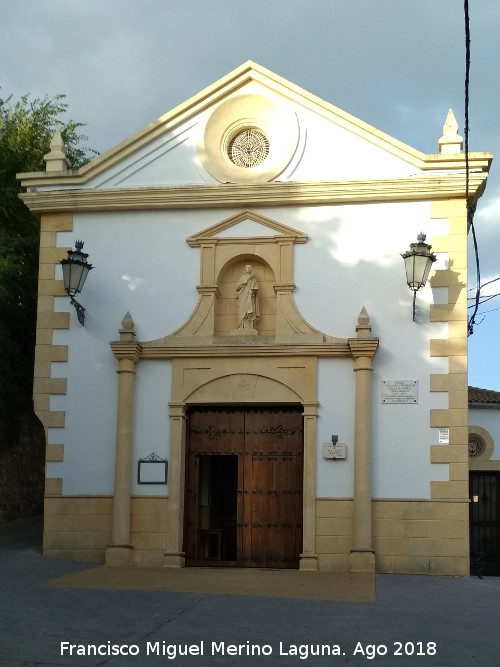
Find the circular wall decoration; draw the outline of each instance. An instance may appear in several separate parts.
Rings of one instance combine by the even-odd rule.
[[[476,434],[469,434],[468,447],[468,454],[470,458],[475,458],[480,456],[484,453],[486,449],[486,445],[484,439],[480,436]]]
[[[297,149],[299,141],[299,127],[296,113],[282,106],[277,100],[254,94],[242,94],[231,97],[220,103],[208,117],[205,124],[202,128],[197,143],[197,152],[204,167],[214,178],[223,183],[262,183],[270,181],[281,173],[291,161]]]
[[[249,128],[238,132],[230,141],[228,147],[228,155],[230,160],[237,166],[247,168],[252,168],[257,166],[263,162],[267,157],[269,153],[269,143],[264,133],[257,129],[253,128]]]

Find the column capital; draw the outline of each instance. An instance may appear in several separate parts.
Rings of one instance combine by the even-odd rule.
[[[379,344],[379,338],[349,338],[348,343],[351,353],[354,358],[363,357],[368,357],[373,358],[378,348]]]
[[[182,418],[186,419],[187,404],[181,402],[169,402],[170,416],[172,418]]]
[[[137,363],[140,358],[142,350],[142,346],[136,342],[129,342],[111,341],[110,346],[114,355],[117,360],[127,359]]]
[[[302,404],[303,410],[303,416],[306,417],[317,417],[318,413],[318,409],[319,403],[317,402],[312,402],[310,403],[304,403]]]
[[[198,293],[203,296],[220,296],[220,292],[218,286],[216,285],[197,285],[196,289],[197,289]]]
[[[273,287],[274,291],[276,294],[285,293],[291,293],[293,292],[295,288],[295,284],[293,283],[276,283]]]

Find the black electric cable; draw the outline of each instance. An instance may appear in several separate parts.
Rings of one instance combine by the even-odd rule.
[[[468,146],[469,124],[469,90],[470,68],[470,28],[469,7],[468,0],[464,0],[465,43],[465,93],[464,116],[465,123],[464,132],[464,148],[465,158],[466,180],[465,194],[466,198],[467,225],[472,235],[475,256],[476,268],[476,293],[474,299],[473,311],[468,321],[468,336],[472,335],[475,323],[475,319],[480,303],[480,292],[481,288],[479,254],[478,247],[473,218],[474,216],[474,209],[471,205],[469,199],[469,153]]]

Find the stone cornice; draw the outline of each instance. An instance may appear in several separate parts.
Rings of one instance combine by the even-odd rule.
[[[139,358],[146,359],[195,358],[202,357],[206,358],[215,357],[254,357],[297,356],[332,357],[351,357],[351,351],[347,343],[301,344],[247,345],[194,345],[190,346],[156,345],[143,344]],[[111,344],[113,351],[116,357],[115,347]]]
[[[323,204],[411,200],[426,200],[463,197],[465,193],[466,181],[464,173],[440,173],[393,179],[356,181],[312,182],[276,182],[254,185],[226,184],[221,185],[142,188],[67,190],[27,192],[18,195],[33,213],[73,211],[146,210],[203,208],[213,208]],[[484,188],[487,176],[486,172],[472,172],[469,178],[469,191],[472,201],[480,196]]]

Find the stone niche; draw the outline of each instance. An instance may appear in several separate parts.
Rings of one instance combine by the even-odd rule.
[[[267,263],[254,256],[246,255],[237,257],[224,266],[219,275],[217,284],[218,290],[215,305],[215,336],[226,336],[238,332],[238,324],[236,290],[238,281],[243,274],[247,265],[251,265],[258,284],[258,290],[257,294],[259,313],[253,329],[262,337],[274,337],[276,332],[276,296],[274,288],[276,280],[273,270]]]

